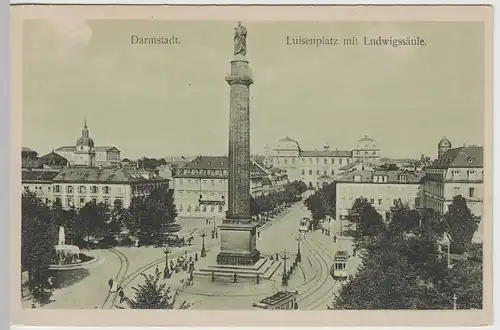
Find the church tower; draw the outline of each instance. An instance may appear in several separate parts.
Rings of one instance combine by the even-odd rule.
[[[81,137],[77,140],[75,153],[74,160],[74,165],[87,166],[91,167],[95,165],[95,147],[94,142],[89,136],[89,131],[87,126],[86,117],[85,119],[84,126]]]

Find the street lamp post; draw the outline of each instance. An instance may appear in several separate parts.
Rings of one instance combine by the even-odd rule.
[[[296,259],[298,263],[299,262],[301,261],[301,255],[300,244],[302,240],[302,238],[300,234],[299,234],[297,238],[296,239],[298,243],[297,251],[297,255]]]
[[[286,264],[286,260],[290,259],[289,258],[289,254],[287,250],[285,249],[280,255],[284,262],[283,272],[282,279],[282,283],[283,285],[287,285],[288,284],[288,280]]]
[[[456,310],[457,308],[457,302],[456,304],[457,300],[457,297],[455,293],[453,295],[452,301],[453,299],[453,310]]]
[[[205,238],[207,235],[205,231],[203,231],[201,235],[202,239],[202,243],[201,256],[202,258],[206,257],[205,242]]]
[[[165,244],[163,251],[165,254],[165,262],[164,277],[166,278],[170,278],[171,275],[170,270],[168,264],[168,255],[171,251],[167,244]]]

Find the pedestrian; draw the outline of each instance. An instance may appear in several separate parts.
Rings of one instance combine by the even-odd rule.
[[[110,292],[113,286],[114,281],[113,280],[111,277],[108,282]]]
[[[120,303],[122,303],[124,299],[124,294],[123,289],[120,288],[120,290],[118,294],[119,294],[120,299]]]
[[[159,267],[160,266],[156,265],[155,272],[155,274],[159,273]]]

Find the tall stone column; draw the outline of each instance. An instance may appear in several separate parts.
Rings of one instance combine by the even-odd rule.
[[[229,163],[228,196],[228,213],[226,222],[250,222],[251,216],[250,207],[250,119],[249,88],[253,81],[250,72],[248,60],[243,56],[237,55],[231,63],[231,73],[225,78],[230,87],[230,108],[229,131]]]
[[[231,72],[226,76],[226,80],[230,87],[229,155],[228,180],[228,210],[227,217],[220,227],[221,251],[217,257],[217,264],[248,266],[255,264],[260,258],[260,253],[256,247],[256,234],[257,224],[251,220],[250,203],[250,117],[249,88],[253,81],[246,54],[246,41],[247,31],[240,21],[235,29],[234,42],[234,58],[231,62]]]

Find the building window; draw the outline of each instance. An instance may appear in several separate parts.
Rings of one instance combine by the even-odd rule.
[[[312,175],[313,173],[312,169],[309,169],[309,175]]]
[[[312,164],[312,158],[309,158],[309,163]]]
[[[214,185],[215,185],[215,180],[211,180],[211,184]]]
[[[287,164],[288,162],[287,158],[284,158],[284,164]]]
[[[305,170],[303,169],[301,169],[301,175],[305,175]]]
[[[187,184],[191,184],[191,179],[187,179]]]
[[[316,175],[320,175],[320,170],[316,170]]]
[[[351,163],[350,162],[350,159],[348,157],[346,160],[347,164]]]
[[[96,186],[92,186],[91,189],[91,193],[97,193],[98,191],[98,187]]]
[[[458,187],[454,187],[453,190],[453,197],[460,195],[460,188]]]
[[[205,204],[204,206],[203,204],[202,211],[202,212],[206,212],[207,209]]]
[[[222,213],[223,211],[223,206],[221,205],[219,205],[218,210],[219,213]]]
[[[212,213],[216,210],[215,209],[214,205],[211,205],[210,209],[210,213],[211,211]]]
[[[335,171],[334,170],[333,168],[331,171],[331,175],[333,176]]]
[[[67,190],[66,188],[67,193],[73,193],[73,186],[67,186]]]
[[[179,179],[179,184],[183,184],[183,179]]]
[[[370,199],[370,204],[374,205],[372,204],[374,204],[374,199]]]
[[[191,205],[188,205],[187,210],[189,212],[191,212]]]
[[[182,212],[183,210],[183,206],[181,203],[179,206],[179,211]]]
[[[393,199],[393,205],[396,205],[397,203],[397,199]]]
[[[202,183],[205,184],[207,183],[207,180],[203,179],[205,180],[202,180]]]
[[[328,159],[326,158],[324,158],[324,164],[328,164]]]
[[[55,203],[59,205],[61,204],[61,198],[60,197],[56,197],[55,199]]]
[[[107,207],[108,205],[109,207],[110,201],[109,199],[105,199],[104,202],[104,203]]]
[[[79,204],[80,206],[84,206],[85,204],[85,198],[79,198]]]
[[[342,165],[342,158],[339,159],[339,164]]]
[[[86,191],[86,187],[84,186],[80,186],[79,189],[79,193],[85,193]]]
[[[219,184],[223,184],[223,180],[221,178],[219,181]]]
[[[103,189],[103,190],[105,194],[109,194],[111,190],[112,189],[108,186],[104,186]]]
[[[335,164],[335,158],[331,158],[331,164]]]
[[[376,155],[376,152],[374,150],[372,154],[375,155]]]
[[[378,205],[381,205],[382,203],[382,199],[378,199]]]
[[[469,188],[469,197],[474,197],[475,193],[475,188]]]
[[[67,198],[67,204],[69,207],[73,206],[73,198]]]
[[[319,164],[319,158],[316,158],[316,164]]]

